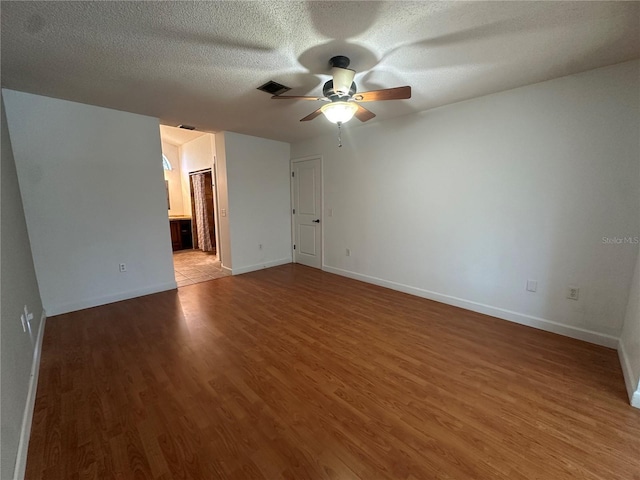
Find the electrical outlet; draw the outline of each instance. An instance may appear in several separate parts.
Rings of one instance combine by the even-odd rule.
[[[125,263],[120,263],[119,266],[119,272],[127,272],[127,268]]]
[[[328,216],[331,217],[333,216],[333,210],[334,209],[330,208],[328,210]]]
[[[227,210],[223,208],[223,209],[220,210],[220,213],[222,217],[226,217],[227,215]]]
[[[537,281],[535,280],[527,280],[526,290],[530,292],[536,292],[537,290]]]
[[[348,247],[346,250],[346,256],[349,256],[347,257],[351,256],[351,251]]]
[[[567,289],[567,294],[566,298],[568,299],[577,300],[579,299],[579,287],[573,286],[569,286]]]

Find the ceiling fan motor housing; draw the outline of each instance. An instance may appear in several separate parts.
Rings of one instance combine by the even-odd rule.
[[[323,95],[328,98],[332,101],[343,100],[347,97],[348,98],[352,97],[357,91],[357,87],[355,82],[352,82],[348,95],[341,96],[334,91],[333,84],[333,80],[329,80],[324,84],[323,89]]]

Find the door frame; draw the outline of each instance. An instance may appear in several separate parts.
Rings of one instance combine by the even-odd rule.
[[[293,246],[296,244],[295,220],[293,212],[294,204],[294,187],[293,180],[294,164],[300,162],[311,160],[319,160],[320,168],[320,205],[321,211],[320,220],[321,218],[320,227],[321,230],[320,235],[320,269],[325,270],[324,259],[324,245],[325,241],[324,236],[324,209],[324,187],[323,164],[323,158],[320,154],[293,158],[290,161],[290,172],[289,176],[290,184],[290,201],[291,231],[292,239],[291,248],[292,262],[296,264],[295,253]]]
[[[218,190],[217,185],[218,181],[217,164],[217,160],[215,154],[213,157],[212,171],[213,191],[213,196],[214,208],[213,208],[215,228],[216,255],[222,266],[222,262],[221,260],[222,256],[220,243],[219,232],[220,228],[218,208]]]

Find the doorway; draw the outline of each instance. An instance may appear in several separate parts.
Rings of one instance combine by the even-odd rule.
[[[322,268],[322,186],[321,157],[292,159],[292,191],[294,248],[293,252],[294,262],[316,268]]]
[[[215,137],[209,133],[182,129],[161,125],[160,129],[165,177],[168,200],[168,212],[175,277],[177,285],[181,287],[229,275],[228,271],[223,269],[219,258],[220,250],[217,238],[217,214],[215,150]]]

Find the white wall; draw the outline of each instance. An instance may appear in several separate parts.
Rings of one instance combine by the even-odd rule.
[[[21,435],[24,413],[31,413],[28,397],[33,356],[38,342],[37,336],[42,316],[42,306],[34,268],[13,155],[5,116],[4,103],[1,105],[1,222],[0,231],[1,253],[0,292],[1,300],[0,315],[1,343],[0,350],[1,366],[0,415],[1,420],[0,441],[0,478],[5,479],[13,478]],[[24,332],[20,320],[25,304],[34,317],[30,324],[30,330]],[[23,467],[26,456],[26,450],[22,454],[21,463]],[[25,448],[29,437],[23,439]]]
[[[640,254],[637,258],[633,280],[630,291],[622,333],[620,338],[619,355],[631,404],[640,409]]]
[[[324,269],[459,306],[615,347],[621,330],[635,258],[633,245],[603,245],[603,237],[639,235],[639,215],[639,65],[636,61],[545,82],[383,122],[360,126],[353,120],[343,130],[344,147],[337,148],[335,134],[292,145],[292,158],[316,154],[323,156],[324,194]],[[564,298],[569,284],[581,287],[579,301]],[[526,279],[538,280],[537,294],[525,291]],[[345,257],[345,248],[351,248],[352,256]],[[325,214],[333,208],[332,218]]]
[[[4,90],[5,105],[37,277],[44,306],[48,314],[53,315],[154,292],[175,288],[162,166],[158,119],[108,109],[8,90]],[[120,274],[118,264],[126,262],[128,271]]]
[[[216,135],[216,144],[220,143],[220,147],[216,153],[219,177],[222,177],[221,171],[226,171],[226,186],[228,190],[228,235],[221,235],[230,241],[232,272],[237,274],[291,262],[291,217],[289,169],[290,146],[286,143],[227,132]],[[220,197],[220,208],[223,208],[224,199]]]
[[[179,151],[179,147],[165,141],[161,141],[162,150],[173,167],[171,171],[164,170],[164,179],[169,182],[170,209],[168,211],[168,215],[185,215],[183,205],[182,178],[181,163]],[[190,215],[190,211],[185,214]]]
[[[189,173],[195,171],[206,169],[213,169],[215,147],[214,142],[214,135],[210,134],[205,134],[180,146],[180,150],[182,177],[182,190],[183,196],[184,214],[190,216],[192,211],[190,192]]]

